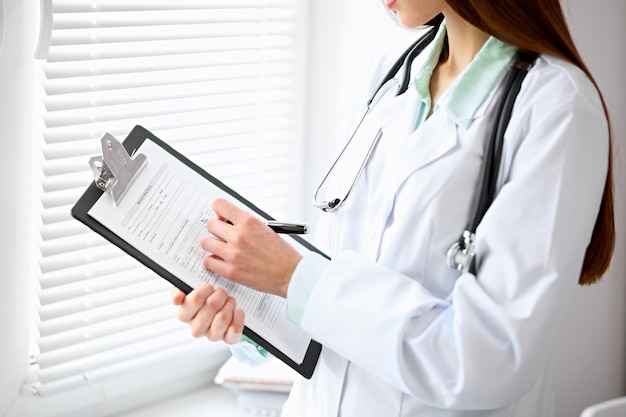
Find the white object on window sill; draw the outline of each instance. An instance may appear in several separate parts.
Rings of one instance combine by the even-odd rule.
[[[264,362],[256,366],[250,366],[237,360],[235,357],[231,357],[219,370],[214,382],[235,393],[237,400],[241,407],[255,414],[273,417],[278,417],[288,396],[295,379],[299,377],[296,372],[276,358],[270,357]]]

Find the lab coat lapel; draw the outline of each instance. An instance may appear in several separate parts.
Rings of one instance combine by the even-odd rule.
[[[415,90],[410,88],[407,92],[384,103],[381,103],[381,108],[379,112],[381,127],[385,138],[385,142],[395,142],[398,138],[402,138],[410,135],[415,129],[416,120],[421,104],[420,100]]]
[[[423,168],[440,158],[457,144],[457,125],[448,118],[445,108],[440,108],[415,130],[415,126],[420,103],[415,93],[411,94],[406,93],[381,111],[381,122],[383,133],[383,142],[387,159],[385,169],[389,175],[386,179],[391,189],[397,189],[406,178],[414,172]]]

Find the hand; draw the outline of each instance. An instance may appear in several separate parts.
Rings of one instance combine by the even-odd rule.
[[[204,267],[213,271],[235,282],[260,291],[286,297],[287,289],[292,275],[302,255],[293,247],[255,216],[241,209],[224,199],[216,199],[212,206],[218,217],[207,222],[207,230],[218,239],[211,237],[202,238],[201,247],[211,254],[203,259]]]
[[[234,297],[229,296],[224,289],[215,289],[209,284],[200,286],[186,295],[176,288],[172,288],[171,295],[173,304],[179,306],[178,319],[189,324],[192,336],[197,338],[205,336],[212,341],[223,341],[228,344],[235,344],[241,339],[244,325],[244,311],[236,308]]]

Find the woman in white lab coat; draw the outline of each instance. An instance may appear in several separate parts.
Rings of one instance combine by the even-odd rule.
[[[372,137],[382,127],[382,135],[349,197],[337,212],[321,214],[315,243],[331,256],[331,261],[312,253],[302,256],[257,219],[221,199],[213,204],[218,217],[207,224],[209,231],[221,239],[205,239],[201,246],[210,253],[204,265],[234,281],[287,298],[288,317],[324,346],[313,378],[296,382],[282,415],[287,416],[446,416],[535,417],[554,416],[553,363],[556,340],[572,293],[578,283],[594,283],[608,267],[614,242],[610,130],[602,97],[571,41],[558,0],[387,0],[385,4],[403,26],[417,27],[442,14],[445,18],[431,44],[411,63],[412,86],[402,95],[385,94],[368,117]],[[505,137],[495,199],[476,230],[476,273],[462,273],[448,266],[445,253],[466,226],[481,167],[484,143],[497,97],[502,93],[502,80],[517,48],[540,54],[521,87]],[[190,324],[193,335],[234,344],[242,337],[243,313],[225,292],[205,285],[186,295],[175,291],[173,301],[180,306],[179,319]],[[383,60],[373,73],[372,85],[377,85],[392,61]]]

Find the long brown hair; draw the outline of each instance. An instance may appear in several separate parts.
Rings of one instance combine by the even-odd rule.
[[[613,196],[612,135],[610,128],[610,120],[606,104],[596,82],[581,57],[571,37],[559,0],[446,0],[449,6],[464,19],[473,25],[506,43],[513,45],[524,51],[548,54],[565,60],[581,68],[596,87],[600,95],[609,126],[609,151],[608,170],[603,197],[590,244],[587,248],[579,283],[583,285],[591,284],[599,280],[609,267],[615,244],[614,209]]]

